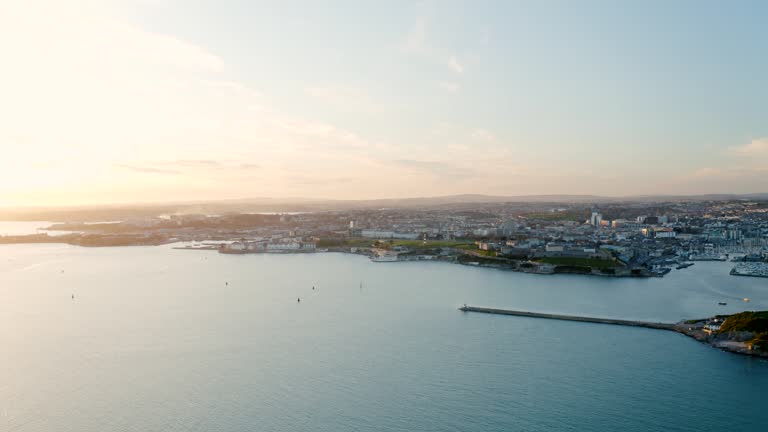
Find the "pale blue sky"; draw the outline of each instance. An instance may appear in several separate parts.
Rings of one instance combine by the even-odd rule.
[[[505,194],[582,193],[610,195],[768,191],[768,3],[696,1],[548,1],[294,2],[143,0],[115,2],[4,1],[15,24],[0,31],[15,67],[5,84],[12,95],[0,104],[0,111],[16,119],[15,126],[0,128],[0,144],[19,155],[6,160],[6,174],[16,179],[0,187],[0,200],[10,203],[56,198],[63,202],[123,201],[258,196],[311,196],[333,198],[358,198],[477,193]]]

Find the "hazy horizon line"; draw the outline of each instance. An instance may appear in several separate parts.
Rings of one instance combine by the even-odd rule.
[[[403,196],[379,198],[310,198],[303,196],[256,196],[236,198],[223,198],[219,199],[207,198],[184,200],[163,200],[86,203],[60,204],[47,205],[45,204],[20,206],[0,204],[0,210],[53,209],[114,207],[128,206],[133,207],[148,206],[220,204],[241,202],[245,204],[254,204],[265,205],[340,203],[388,201],[402,201],[447,199],[467,197],[486,198],[498,201],[508,199],[525,202],[526,198],[534,199],[551,198],[565,199],[572,198],[611,200],[654,198],[662,199],[667,198],[680,198],[693,199],[717,196],[728,197],[756,197],[756,199],[768,199],[768,192],[731,193],[721,192],[708,193],[636,194],[619,195],[558,193],[544,194],[504,195],[476,193],[463,193],[440,195]],[[274,201],[260,203],[257,201]],[[475,201],[479,203],[484,201]]]

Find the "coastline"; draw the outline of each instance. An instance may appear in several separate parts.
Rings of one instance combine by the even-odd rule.
[[[283,250],[263,251],[231,250],[220,247],[226,240],[205,240],[211,242],[222,242],[216,245],[188,246],[173,247],[178,250],[214,250],[220,253],[237,255],[259,253],[284,254],[328,253],[333,252],[367,256],[375,262],[387,263],[431,260],[455,264],[542,275],[563,274],[625,278],[639,278],[662,277],[669,271],[657,273],[644,268],[631,269],[616,267],[608,270],[582,266],[549,264],[533,261],[513,260],[481,255],[471,251],[454,252],[444,255],[413,254],[404,259],[399,255],[391,255],[397,258],[378,261],[373,259],[382,252],[374,248],[331,247],[314,250]],[[0,244],[66,244],[84,247],[137,246],[158,246],[184,242],[176,238],[125,234],[121,235],[75,234],[52,236],[44,234],[17,236],[0,236]]]
[[[708,333],[700,330],[690,329],[684,321],[676,324],[676,331],[701,343],[725,352],[759,358],[768,359],[768,351],[759,351],[751,349],[747,343],[740,341],[726,335],[720,335]]]
[[[768,352],[752,350],[748,344],[748,339],[740,335],[716,334],[702,330],[701,326],[692,325],[697,322],[701,323],[714,318],[706,319],[681,321],[675,324],[675,331],[702,343],[726,352],[761,358],[768,358]],[[454,256],[408,255],[408,259],[389,259],[380,261],[370,260],[374,262],[385,263],[419,261],[436,261],[446,263],[464,265],[472,267],[483,267],[522,273],[537,274],[577,274],[590,276],[633,277],[638,276],[623,276],[614,274],[554,272],[555,271],[542,272],[535,269],[509,265],[489,259],[477,261],[459,260]],[[375,249],[357,248],[353,251],[348,248],[336,248],[320,249],[316,251],[264,251],[260,252],[244,251],[235,251],[224,249],[218,244],[204,243],[194,247],[190,245],[184,246],[182,242],[167,241],[162,243],[148,244],[130,244],[134,246],[154,246],[178,243],[170,248],[177,250],[194,250],[217,251],[224,254],[231,254],[242,255],[255,253],[260,254],[279,254],[338,253],[349,255],[361,255],[372,258],[377,256]],[[28,242],[26,243],[46,244],[70,244],[86,247],[126,246],[112,244],[104,245],[82,244],[70,243],[65,241]],[[468,259],[485,257],[465,255]]]
[[[457,309],[463,312],[472,312],[484,314],[501,315],[521,317],[609,325],[627,326],[677,332],[722,351],[749,356],[768,359],[768,351],[759,348],[749,342],[755,333],[745,332],[731,332],[721,333],[711,330],[711,323],[722,323],[730,316],[719,316],[710,318],[693,320],[685,320],[674,323],[667,323],[607,318],[567,315],[502,309],[470,306],[465,305]]]

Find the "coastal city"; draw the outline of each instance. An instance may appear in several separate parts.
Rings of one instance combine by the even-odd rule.
[[[53,224],[33,235],[0,237],[1,243],[60,242],[84,246],[151,245],[178,243],[177,248],[213,250],[229,254],[340,252],[362,254],[377,262],[436,260],[468,265],[492,267],[537,274],[568,273],[621,277],[660,277],[674,269],[682,270],[700,261],[733,261],[733,276],[768,277],[768,201],[739,199],[717,201],[570,203],[566,202],[532,203],[519,202],[457,203],[444,205],[287,212],[232,212],[213,214],[186,212],[128,217],[119,221],[71,221]]]
[[[768,0],[721,1],[489,0],[484,1],[0,0],[2,60],[0,115],[0,432],[242,432],[439,432],[580,431],[663,432],[760,431],[768,425],[768,141]]]

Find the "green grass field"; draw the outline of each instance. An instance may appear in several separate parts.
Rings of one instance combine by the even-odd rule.
[[[722,325],[721,331],[725,332],[732,331],[749,331],[759,333],[768,332],[768,311],[760,311],[756,312],[746,311],[729,316]]]
[[[425,241],[419,240],[393,240],[393,246],[402,246],[418,248],[433,248],[450,247],[469,246],[476,247],[473,243],[469,243],[465,241],[437,240],[429,240]]]
[[[592,258],[559,257],[546,257],[535,260],[536,261],[549,264],[582,267],[588,267],[602,269],[621,267],[621,264],[612,260],[604,260]]]

